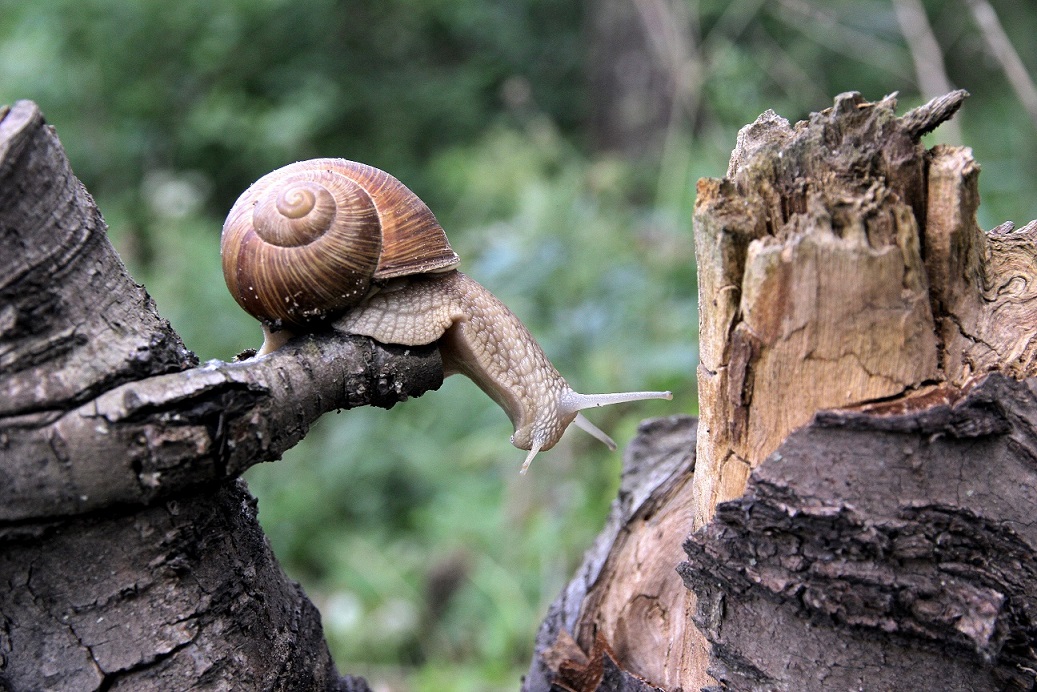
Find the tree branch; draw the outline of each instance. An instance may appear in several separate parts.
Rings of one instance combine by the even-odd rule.
[[[261,359],[228,364],[214,361],[197,368],[121,385],[70,411],[57,415],[37,415],[0,419],[0,430],[7,440],[0,456],[5,481],[0,485],[0,522],[47,518],[82,513],[116,504],[147,503],[183,490],[237,476],[253,464],[277,459],[303,437],[311,424],[325,412],[364,405],[389,406],[442,384],[442,367],[437,348],[384,347],[364,338],[329,333],[302,338]]]
[[[0,246],[10,250],[0,253],[0,364],[0,522],[18,522],[90,512],[113,504],[148,503],[183,490],[237,476],[254,463],[277,459],[303,436],[312,422],[327,411],[365,405],[386,406],[441,386],[442,366],[436,347],[409,348],[381,346],[368,339],[329,332],[301,339],[264,358],[235,363],[210,362],[199,367],[144,290],[132,281],[106,237],[105,226],[95,205],[69,168],[58,140],[33,103],[22,102],[0,113]]]
[[[990,51],[1001,66],[1003,71],[1019,100],[1037,127],[1037,88],[1026,67],[1007,35],[992,5],[986,0],[965,0],[969,7]]]
[[[953,86],[947,74],[941,49],[927,17],[924,5],[920,0],[894,0],[893,5],[903,36],[910,51],[920,92],[927,99],[932,99],[952,91]],[[951,142],[956,144],[962,141],[960,128],[956,122],[950,120],[945,129]]]
[[[190,367],[198,362],[160,315],[144,288],[133,282],[106,237],[106,227],[91,197],[73,174],[58,139],[33,102],[20,101],[11,108],[0,107],[0,341],[0,416],[12,416],[65,410],[119,384]]]

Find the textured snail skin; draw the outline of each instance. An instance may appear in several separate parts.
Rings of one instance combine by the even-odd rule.
[[[515,428],[511,441],[514,446],[529,452],[522,468],[523,474],[537,453],[553,447],[573,421],[613,449],[617,447],[609,437],[579,413],[581,409],[636,400],[673,397],[669,392],[642,392],[590,395],[580,394],[571,389],[525,326],[502,302],[480,284],[457,270],[441,275],[412,280],[397,290],[379,293],[335,322],[335,328],[350,333],[368,336],[384,343],[419,345],[439,340],[446,375],[462,374],[470,378],[506,412]]]

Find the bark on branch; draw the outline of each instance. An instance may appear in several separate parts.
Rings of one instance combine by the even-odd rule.
[[[263,359],[234,363],[210,362],[203,366],[120,385],[69,411],[11,417],[0,423],[5,429],[3,482],[0,486],[0,523],[79,514],[121,504],[149,504],[162,497],[237,476],[257,462],[276,460],[303,437],[312,423],[325,412],[365,405],[387,406],[441,385],[441,362],[434,347],[409,349],[381,346],[366,338],[328,334],[304,337]]]

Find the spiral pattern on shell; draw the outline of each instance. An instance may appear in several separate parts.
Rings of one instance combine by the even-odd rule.
[[[253,210],[255,232],[266,242],[281,246],[294,246],[305,245],[316,240],[327,231],[334,218],[336,210],[335,196],[322,182],[296,178],[270,189]]]
[[[448,270],[459,262],[431,211],[404,184],[376,168],[340,159],[317,159],[290,164],[261,178],[240,196],[226,219],[221,242],[224,275],[232,295],[243,308],[258,319],[275,326],[300,325],[336,314],[362,301],[370,292],[373,281],[407,275]]]

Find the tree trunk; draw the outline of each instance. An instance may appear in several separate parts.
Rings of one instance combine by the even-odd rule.
[[[385,406],[440,386],[443,368],[436,349],[389,349],[362,338],[325,334],[303,338],[262,360],[201,365],[158,313],[147,293],[129,277],[107,239],[104,224],[92,200],[70,170],[63,149],[33,103],[0,108],[0,584],[0,690],[239,690],[367,690],[363,679],[338,676],[331,661],[317,611],[277,564],[257,523],[254,502],[237,476],[254,463],[278,459],[324,411],[368,404]]]
[[[794,690],[877,689],[991,690],[1036,688],[1037,655],[1037,392],[1037,367],[1037,222],[1015,231],[1010,223],[984,234],[976,225],[978,167],[967,148],[921,146],[920,138],[953,115],[967,95],[956,91],[897,118],[893,97],[869,104],[855,94],[840,95],[832,108],[793,126],[769,111],[740,133],[726,178],[699,181],[695,220],[700,299],[700,420],[660,420],[646,427],[627,455],[624,481],[607,528],[541,627],[525,690],[685,689]]]

